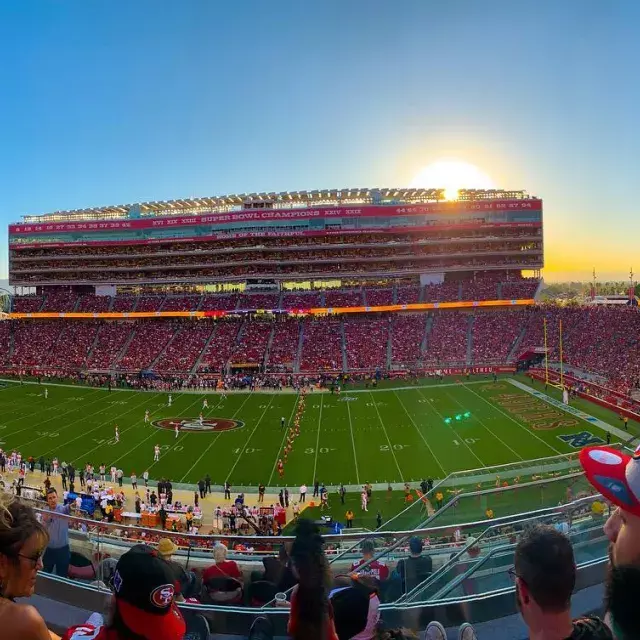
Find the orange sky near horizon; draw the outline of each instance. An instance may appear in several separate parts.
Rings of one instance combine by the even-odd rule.
[[[498,148],[494,154],[487,148],[472,148],[463,143],[456,144],[445,146],[446,153],[420,166],[415,159],[402,168],[411,178],[403,183],[415,184],[418,175],[431,175],[442,182],[442,171],[433,173],[424,170],[429,167],[440,166],[443,159],[463,164],[462,178],[476,175],[464,166],[476,168],[483,181],[489,180],[496,188],[523,190],[543,200],[543,217],[545,266],[542,277],[548,282],[577,281],[591,281],[594,267],[598,281],[628,281],[631,267],[640,274],[640,261],[636,247],[636,238],[640,238],[640,218],[632,212],[633,200],[618,192],[600,193],[596,184],[591,191],[572,184],[572,175],[568,174],[566,183],[550,169],[540,170],[536,164],[535,170],[527,165],[532,161],[526,154]],[[468,188],[485,188],[484,183],[464,185]],[[448,186],[456,181],[444,173]],[[437,186],[422,182],[423,187]]]

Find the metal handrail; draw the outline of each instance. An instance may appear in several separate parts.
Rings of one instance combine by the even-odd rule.
[[[499,552],[511,550],[515,550],[516,544],[511,544],[507,545],[502,545],[491,550],[487,555],[480,559],[478,561],[475,565],[466,570],[462,575],[456,577],[452,581],[445,585],[435,594],[431,600],[443,598],[448,593],[471,575],[478,569],[479,569],[484,565]]]
[[[486,495],[496,493],[504,493],[510,491],[516,491],[520,489],[550,484],[556,482],[574,479],[584,476],[584,472],[580,469],[566,475],[557,478],[534,480],[520,484],[514,484],[507,487],[496,487],[488,489],[477,490],[472,492],[465,492],[458,494],[451,499],[454,501],[482,495]],[[444,507],[436,511],[434,515],[440,514],[444,511]],[[417,526],[423,527],[427,521]]]
[[[564,505],[542,509],[535,512],[530,512],[530,516],[526,518],[516,519],[511,519],[515,516],[507,516],[494,520],[492,525],[486,528],[476,539],[469,542],[457,553],[452,556],[446,563],[424,581],[399,598],[398,601],[406,600],[412,597],[419,591],[429,586],[455,563],[457,559],[463,555],[468,549],[474,546],[490,532],[505,525],[513,525],[520,524],[536,520],[550,518],[554,516],[561,515],[566,511],[595,501],[602,496],[598,495],[584,497],[568,503]]]
[[[480,521],[463,525],[451,525],[434,528],[427,530],[418,530],[407,533],[400,539],[396,541],[390,546],[373,555],[370,559],[358,566],[358,572],[366,568],[373,562],[380,559],[404,544],[411,537],[419,533],[434,532],[444,529],[449,529],[454,526],[459,529],[481,525],[489,522],[494,523],[486,529],[474,540],[469,542],[444,565],[424,582],[417,586],[408,593],[401,596],[396,600],[397,604],[409,598],[420,588],[426,588],[431,581],[442,574],[456,560],[490,531],[505,525],[511,525],[538,519],[550,518],[561,514],[569,508],[575,508],[580,505],[595,501],[600,495],[595,495],[577,499],[564,505],[546,508],[528,513],[538,515],[532,515],[528,518],[517,519],[517,514],[510,516],[505,516],[489,521]],[[438,513],[451,507],[456,501],[458,497],[453,497]],[[471,496],[496,491],[495,489],[474,492],[465,495]],[[275,600],[274,599],[264,604],[262,608],[269,608]],[[330,565],[336,560],[342,557],[349,551],[345,551],[331,561]],[[432,515],[430,519],[436,519],[437,513]],[[289,594],[292,589],[284,593]]]
[[[445,599],[450,592],[465,580],[474,574],[492,557],[501,551],[515,550],[517,544],[510,544],[508,545],[502,545],[493,549],[473,566],[468,569],[462,574],[443,587],[435,594],[431,600],[436,599],[436,600]],[[586,532],[594,531],[598,531],[602,534],[599,538],[595,538],[591,540],[582,542],[577,542],[571,546],[576,547],[600,541],[605,538],[602,527],[603,526],[599,525],[579,532],[570,532],[567,534],[570,539]]]

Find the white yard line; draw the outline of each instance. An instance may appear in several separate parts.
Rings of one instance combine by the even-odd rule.
[[[357,484],[360,485],[359,471],[357,461],[356,449],[354,435],[352,420],[350,410],[349,402],[346,402],[350,428],[350,432],[353,450]]]
[[[20,412],[26,402],[23,402],[24,398],[19,398],[20,402],[16,402],[15,396],[11,402],[0,404],[0,410],[5,406],[14,405],[16,409],[2,413],[2,418],[4,422],[9,422],[13,420],[18,420],[49,410],[54,409],[69,402],[76,402],[75,397],[71,396],[64,400],[58,402],[46,400],[39,404],[37,409],[31,413],[27,414],[22,413],[15,418],[8,418],[6,417]],[[86,395],[88,397],[93,394],[90,393]],[[69,411],[79,410],[79,408]]]
[[[228,482],[230,478],[238,463],[244,454],[247,447],[254,434],[265,415],[267,411],[271,405],[275,397],[275,393],[271,398],[250,434],[242,448],[239,455],[231,469],[226,477],[225,482]]]
[[[65,442],[64,447],[71,443],[80,439],[85,438],[90,434],[101,428],[111,423],[115,424],[118,420],[132,411],[137,410],[149,401],[149,398],[146,398],[145,402],[136,405],[128,410],[114,416],[92,429],[84,432],[72,439]],[[72,462],[79,460],[83,456],[104,445],[98,445],[98,447],[93,447],[90,451],[75,457]],[[35,457],[45,456],[56,450],[56,448],[53,448]],[[133,425],[127,429],[125,429],[120,433],[122,434],[137,426]]]
[[[524,460],[524,458],[491,430],[478,416],[472,415],[473,419],[480,423],[486,431],[488,431],[493,437],[504,445],[508,449],[518,458],[521,460]],[[448,393],[446,395],[454,402],[462,408],[464,407],[461,403]]]
[[[128,456],[132,452],[138,448],[143,444],[153,437],[158,435],[158,431],[154,427],[153,431],[147,437],[142,440],[135,446],[119,457],[115,460],[106,465],[108,469],[112,466],[115,466],[118,461]],[[180,411],[177,417],[178,417],[191,409],[199,400],[197,397],[196,400],[190,404],[183,410]],[[156,464],[155,462],[145,470],[147,471]],[[178,442],[174,442],[173,447]]]
[[[395,451],[391,442],[386,428],[382,419],[376,403],[371,393],[371,398],[377,414],[381,425],[385,434],[389,447],[390,452],[391,452],[397,468],[399,473],[399,476],[402,481],[403,478],[403,474],[395,454]]]
[[[459,438],[462,443],[471,453],[478,461],[483,468],[487,466],[469,445],[464,438],[457,433],[454,428],[447,424],[444,420],[444,416],[436,409],[432,405],[429,401],[419,389],[418,391],[425,401],[425,405],[427,406],[435,413],[439,416],[441,420],[443,425],[450,429],[457,439]]]
[[[81,422],[87,418],[86,413],[80,417],[80,418],[65,425],[57,430],[57,433],[60,434],[67,430],[77,423]],[[99,424],[99,426],[83,433],[79,437],[66,441],[64,444],[65,447],[69,442],[72,442],[91,433],[97,429],[103,427],[107,422]],[[40,436],[22,444],[16,446],[22,447],[30,445],[37,441],[49,437],[47,436]],[[96,416],[111,409],[111,407],[105,407],[92,414],[91,417]],[[56,449],[50,449],[50,450],[41,455],[46,455]],[[128,411],[123,414],[118,414],[116,418],[129,412]],[[136,405],[137,408],[142,405]]]
[[[381,387],[374,389],[342,389],[341,395],[347,395],[358,393],[372,393],[392,391],[402,391],[437,388],[460,386],[461,382],[455,382],[453,383],[437,383],[425,385],[410,385],[399,387]],[[474,380],[467,383],[472,385],[481,384],[487,384],[487,380]]]
[[[491,407],[499,412],[515,424],[521,428],[527,433],[533,436],[557,454],[562,454],[563,452],[557,449],[543,439],[526,426],[522,424],[500,408],[495,404],[490,402],[465,384],[461,385]]]
[[[86,407],[101,401],[99,400],[94,401],[85,406],[77,407],[61,414],[57,414],[51,418],[45,420],[39,421],[37,425],[39,427],[53,420],[58,420],[62,417],[81,410],[83,411],[83,415],[77,420],[67,424],[63,429],[58,429],[59,432],[76,423],[86,418],[86,413],[85,411]],[[33,431],[35,425],[31,424],[29,426],[7,434],[7,437],[11,437],[21,432],[29,430]],[[14,420],[19,420],[24,418],[28,418],[41,412],[40,409],[30,414],[22,415]],[[32,440],[24,444],[20,443],[11,448],[18,448],[34,442],[36,440]],[[59,405],[55,405],[50,408],[54,408]],[[64,401],[61,405],[68,401]]]
[[[89,385],[85,385],[61,383],[49,382],[43,383],[39,383],[35,381],[23,381],[23,385],[20,385],[19,381],[14,379],[0,378],[0,382],[8,382],[13,383],[13,386],[19,386],[33,385],[41,387],[47,386],[54,387],[60,387],[78,389],[91,390],[108,392],[108,387],[96,387]],[[125,389],[112,387],[112,392],[128,392],[143,391],[147,393],[151,393],[158,394],[156,390],[149,391],[141,389]]]
[[[183,476],[179,482],[183,482],[184,480],[204,457],[214,445],[220,437],[221,433],[218,433],[209,445],[205,449],[195,462]],[[252,395],[250,392],[240,406],[234,413],[231,419],[234,419],[238,414],[242,408]]]
[[[426,445],[435,461],[441,469],[445,477],[448,475],[446,471],[439,461],[438,459],[421,430],[417,425],[413,418],[410,414],[397,392],[394,392],[398,400],[402,406],[407,416]]]
[[[325,395],[321,396],[320,407],[318,422],[318,426],[316,443],[314,464],[313,473],[313,482],[315,483],[316,479],[316,475],[319,444],[320,438],[321,422],[322,418],[323,400],[324,396]]]
[[[295,399],[288,423],[285,427],[283,438],[280,446],[276,455],[273,468],[266,486],[271,486],[271,481],[275,472],[280,454],[283,449],[286,438],[289,430],[292,418],[294,414],[300,398],[300,394],[298,394]]]
[[[570,404],[566,405],[562,402],[545,393],[539,391],[532,387],[517,380],[507,379],[508,383],[530,395],[541,400],[550,405],[570,415],[581,419],[591,425],[595,425],[605,431],[609,431],[624,441],[628,440],[631,434],[585,412]]]

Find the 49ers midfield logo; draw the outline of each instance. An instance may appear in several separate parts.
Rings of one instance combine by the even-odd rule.
[[[244,426],[244,422],[236,420],[224,418],[204,418],[201,422],[199,418],[167,418],[153,421],[152,425],[158,428],[170,430],[175,430],[177,424],[180,431],[193,432],[217,432],[233,430]]]

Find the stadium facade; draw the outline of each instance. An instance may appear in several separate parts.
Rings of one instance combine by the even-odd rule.
[[[18,294],[13,299],[8,322],[0,330],[6,348],[1,358],[4,371],[83,375],[87,372],[138,374],[142,372],[185,380],[248,371],[273,374],[408,373],[455,368],[504,367],[512,370],[522,346],[540,346],[540,337],[528,328],[539,325],[529,312],[540,288],[543,259],[542,201],[521,191],[460,191],[457,201],[444,200],[444,190],[406,189],[348,189],[342,190],[232,196],[116,206],[29,216],[9,227],[9,277]]]
[[[23,223],[9,225],[9,280],[15,287],[35,287],[42,294],[50,287],[72,286],[79,292],[114,295],[127,286],[180,285],[187,291],[210,284],[216,290],[273,289],[312,289],[399,280],[425,285],[489,274],[506,279],[519,278],[524,269],[538,274],[543,265],[542,201],[523,192],[485,191],[461,191],[457,201],[444,201],[442,190],[408,189],[350,189],[342,190],[231,196],[106,207],[23,217]]]

